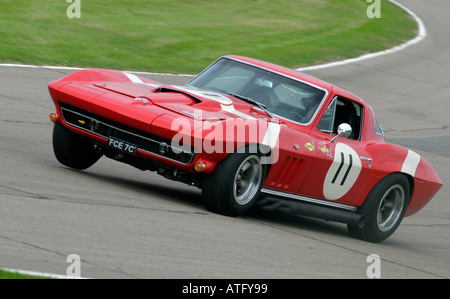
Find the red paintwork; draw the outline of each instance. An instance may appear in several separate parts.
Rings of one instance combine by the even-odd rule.
[[[385,143],[384,137],[377,135],[374,128],[375,119],[372,108],[357,96],[343,89],[311,76],[283,67],[254,59],[238,56],[227,57],[265,68],[312,84],[328,91],[327,99],[314,119],[309,125],[302,125],[283,119],[276,120],[281,126],[277,147],[279,153],[277,162],[271,165],[263,187],[325,200],[324,189],[324,179],[334,160],[318,149],[324,145],[328,146],[330,153],[335,153],[337,144],[344,144],[354,150],[358,156],[372,158],[372,162],[361,160],[361,172],[348,192],[339,198],[333,200],[339,203],[354,206],[360,206],[371,190],[379,181],[390,173],[402,171],[402,166],[408,154],[408,149],[398,146]],[[181,93],[164,93],[156,90],[163,84],[139,76],[142,83],[134,83],[122,72],[98,69],[90,69],[76,72],[49,84],[49,90],[56,107],[57,116],[61,116],[60,101],[126,125],[169,139],[180,133],[180,127],[171,128],[175,119],[182,119],[185,125],[189,125],[189,130],[181,130],[194,146],[211,137],[212,123],[207,121],[213,119],[219,125],[240,117],[223,110],[219,102],[196,94],[203,102],[197,103],[188,95]],[[329,104],[336,95],[342,96],[363,106],[364,110],[362,138],[358,141],[342,138],[335,143],[330,142],[332,135],[321,132],[317,129],[318,122]],[[442,184],[435,170],[421,157],[415,173],[409,176],[412,182],[412,194],[406,215],[411,215],[425,206],[438,191]],[[202,161],[206,166],[203,172],[206,175],[212,172],[215,166],[226,157],[229,153],[198,153],[192,163],[186,165],[138,150],[137,155],[186,172],[195,173],[193,165],[197,161]],[[230,100],[237,111],[256,119],[249,122],[264,134],[268,125],[265,113],[238,99],[231,96],[225,96]],[[228,140],[224,134],[224,145],[230,145],[234,148],[243,144],[262,142],[261,137],[251,136],[254,140],[248,140],[248,133],[245,140]],[[105,144],[107,140],[69,125],[59,117],[58,122],[75,132]],[[185,112],[201,111],[201,119]],[[138,97],[146,97],[148,104],[133,100]],[[307,143],[313,145],[314,149],[307,149]],[[184,87],[166,86],[168,88],[179,89]],[[206,123],[211,130],[205,129]],[[294,145],[300,147],[295,150]]]

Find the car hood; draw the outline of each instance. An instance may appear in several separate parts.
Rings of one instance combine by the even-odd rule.
[[[131,102],[127,100],[129,104],[137,103],[144,106],[154,105],[176,113],[185,117],[200,120],[224,120],[230,118],[258,119],[266,116],[264,112],[254,108],[252,105],[232,96],[221,93],[187,86],[161,85],[145,83],[113,82],[111,83],[95,83],[94,86],[114,93],[123,95],[132,98]]]
[[[75,72],[63,78],[49,83],[48,88],[57,108],[64,106],[76,107],[78,111],[83,111],[151,133],[163,135],[170,140],[170,124],[179,119],[181,123],[189,123],[192,131],[202,127],[201,123],[209,120],[214,121],[232,121],[236,119],[253,119],[263,126],[262,122],[271,122],[266,113],[250,104],[233,96],[213,91],[199,89],[188,86],[167,85],[145,78],[139,77],[121,72],[109,70],[88,69]]]

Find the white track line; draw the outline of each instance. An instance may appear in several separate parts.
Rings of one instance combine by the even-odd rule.
[[[43,69],[60,70],[74,70],[74,71],[87,69],[85,68],[77,67],[55,66],[39,66],[35,65],[17,64],[0,64],[0,67],[8,67],[29,68]],[[160,73],[149,72],[129,71],[123,71],[123,72],[135,74],[157,75],[172,76],[186,76],[191,77],[196,75],[186,74],[182,74]]]
[[[394,0],[387,0],[390,2],[404,10],[414,19],[418,26],[418,32],[417,36],[413,39],[405,43],[387,50],[382,51],[373,53],[366,54],[358,57],[335,62],[298,68],[295,70],[300,71],[315,70],[332,67],[344,65],[369,59],[377,57],[382,55],[391,54],[402,50],[423,40],[427,35],[426,27],[421,19],[412,11],[403,5]],[[33,65],[13,64],[0,64],[0,67],[15,67],[32,68],[71,70],[81,70],[85,68],[74,67],[54,66],[37,66]],[[180,76],[186,76],[191,77],[195,75],[183,74],[155,73],[149,72],[145,72],[125,71],[129,73],[151,75]]]
[[[5,268],[0,268],[2,270],[13,273],[17,273],[19,274],[32,276],[41,277],[51,278],[58,279],[85,279],[87,278],[81,277],[68,276],[62,275],[54,274],[38,272],[33,271],[21,270]]]
[[[403,5],[394,0],[387,0],[390,2],[406,11],[416,22],[418,25],[418,32],[417,36],[413,39],[405,43],[387,50],[382,51],[363,55],[359,57],[344,60],[330,63],[305,67],[297,68],[296,71],[301,71],[314,70],[344,65],[369,59],[383,55],[390,54],[400,51],[410,46],[419,42],[425,38],[427,34],[426,29],[422,20],[412,11]],[[74,67],[54,66],[41,66],[18,64],[0,64],[0,67],[12,67],[35,68],[62,70],[81,70],[85,68]],[[191,77],[195,75],[183,74],[155,73],[149,72],[143,72],[127,71],[125,72],[136,74],[154,75],[177,76],[186,76]]]
[[[403,5],[393,0],[388,0],[390,2],[406,11],[416,22],[418,26],[418,32],[417,36],[413,39],[405,43],[387,50],[382,51],[373,53],[366,54],[359,57],[325,64],[303,67],[295,70],[301,71],[314,70],[332,67],[344,65],[365,60],[380,56],[382,55],[391,54],[395,52],[400,51],[410,46],[419,42],[425,38],[427,34],[426,29],[422,20],[412,11]]]

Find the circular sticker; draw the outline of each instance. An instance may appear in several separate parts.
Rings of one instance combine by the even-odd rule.
[[[354,185],[360,173],[362,165],[358,155],[354,149],[347,145],[342,143],[338,143],[335,148],[334,159],[326,175],[323,187],[323,192],[326,199],[331,200],[337,200],[346,194]]]

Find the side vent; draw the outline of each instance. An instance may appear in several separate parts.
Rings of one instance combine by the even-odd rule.
[[[303,160],[295,157],[287,156],[284,160],[282,166],[278,170],[273,176],[273,180],[269,183],[268,187],[273,188],[287,190],[291,186],[298,174],[301,168],[301,164]]]

